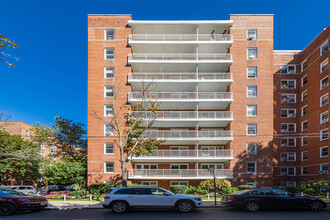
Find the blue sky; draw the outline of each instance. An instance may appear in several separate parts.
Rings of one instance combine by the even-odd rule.
[[[0,110],[15,114],[15,120],[20,120],[32,124],[37,122],[50,123],[56,115],[87,124],[87,14],[132,14],[134,20],[227,20],[230,14],[275,14],[274,49],[302,49],[325,28],[330,24],[329,10],[330,6],[329,0],[300,1],[280,0],[274,1],[212,0],[194,1],[196,0],[136,1],[127,0],[123,1],[97,0],[90,1],[52,0],[43,1],[29,0],[9,0],[1,3],[0,24],[0,33],[17,41],[19,47],[12,52],[19,60],[14,68],[8,68],[5,64],[0,64],[1,85],[0,90]]]

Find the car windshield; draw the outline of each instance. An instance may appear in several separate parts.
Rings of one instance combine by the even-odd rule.
[[[4,188],[0,189],[0,195],[25,195],[22,193],[18,192],[14,190],[8,189],[2,189]]]
[[[250,191],[251,190],[240,190],[238,191],[232,194],[235,195],[241,195]]]

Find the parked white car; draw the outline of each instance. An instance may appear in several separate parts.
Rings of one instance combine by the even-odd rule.
[[[197,196],[191,195],[185,195],[173,194],[166,190],[158,187],[149,187],[138,186],[134,187],[118,187],[110,189],[109,194],[105,195],[103,204],[102,204],[104,208],[111,208],[113,212],[118,213],[123,213],[127,211],[130,207],[137,208],[176,208],[182,212],[189,212],[198,207],[202,207],[202,198]]]
[[[34,186],[26,185],[16,185],[12,186],[7,186],[5,187],[22,193],[26,195],[32,195],[37,194],[37,191],[35,187]]]

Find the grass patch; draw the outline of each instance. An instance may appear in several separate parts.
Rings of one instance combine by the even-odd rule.
[[[215,197],[209,197],[209,200],[208,197],[202,197],[202,200],[205,201],[214,201],[215,199]],[[223,197],[217,197],[217,201],[220,201],[222,198]]]

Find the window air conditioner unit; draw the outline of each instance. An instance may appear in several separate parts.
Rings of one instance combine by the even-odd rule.
[[[256,57],[256,55],[252,54],[250,54],[249,57],[249,59],[255,59]]]
[[[248,39],[249,40],[255,40],[256,39],[256,35],[254,34],[249,34]]]
[[[323,122],[328,122],[328,118],[324,119],[323,118]]]
[[[323,174],[328,174],[328,170],[320,170],[320,172],[318,173]]]
[[[281,144],[281,147],[285,147],[287,145],[285,144]]]
[[[281,161],[287,161],[287,158],[283,157],[285,158],[281,158]]]
[[[286,172],[282,172],[281,175],[283,176],[287,176],[289,174]]]

